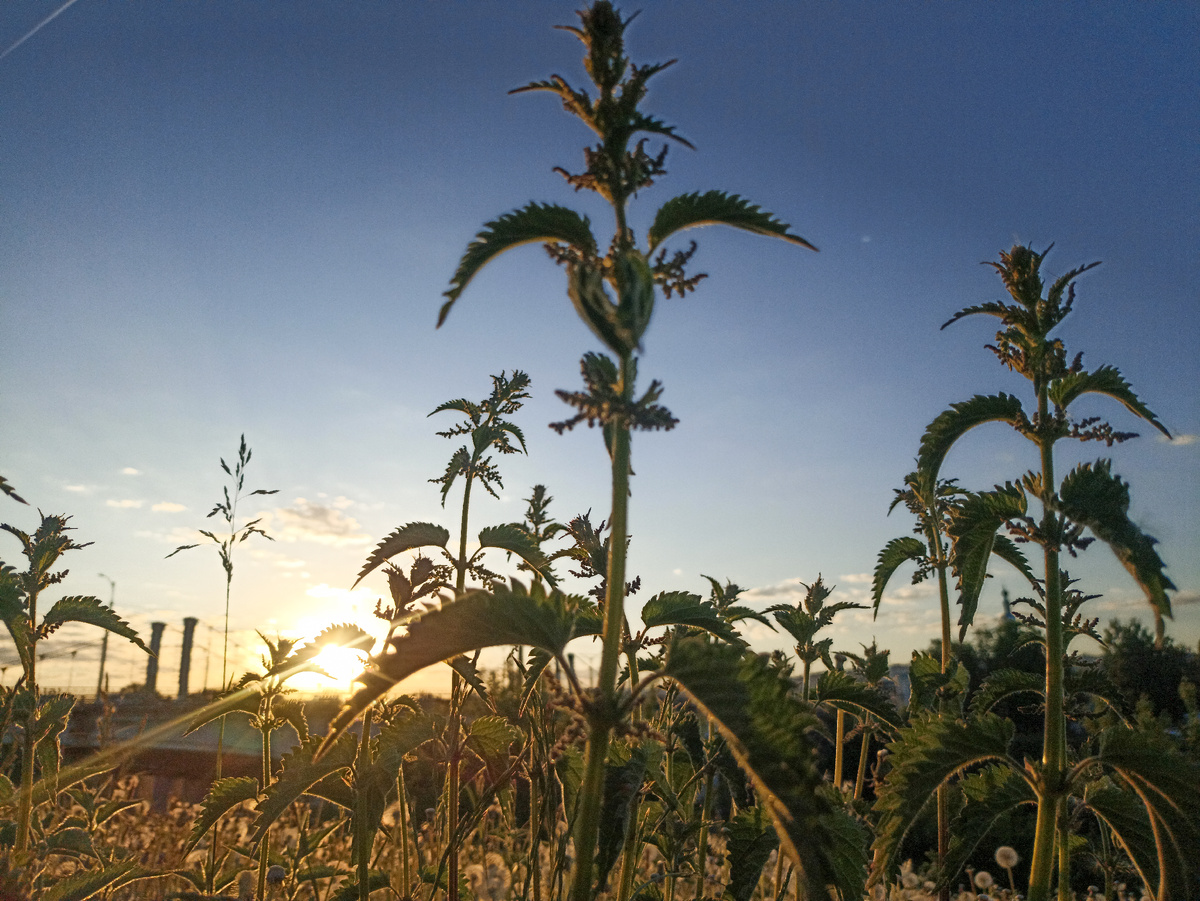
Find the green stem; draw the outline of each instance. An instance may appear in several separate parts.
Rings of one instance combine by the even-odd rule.
[[[1067,799],[1065,794],[1059,798],[1056,817],[1057,825],[1058,876],[1058,901],[1073,901],[1073,894],[1071,890],[1070,869],[1070,849],[1067,804]]]
[[[25,672],[27,689],[30,693],[30,709],[25,725],[22,746],[22,774],[15,849],[19,855],[28,849],[32,808],[35,754],[35,736],[39,695],[36,677],[37,608],[38,590],[36,584],[29,592],[29,608],[28,619],[31,637],[28,652],[28,662]]]
[[[834,785],[838,792],[842,792],[844,761],[845,727],[845,711],[839,709],[836,715],[835,740]]]
[[[695,897],[696,901],[703,901],[705,888],[705,880],[708,856],[709,821],[711,816],[712,808],[714,776],[710,769],[705,778],[704,785],[705,796],[702,809],[700,829],[697,841],[697,862],[696,866],[697,878],[696,892]]]
[[[940,515],[936,506],[936,487],[933,500],[934,505],[933,514],[929,532],[935,557],[935,565],[938,575],[942,633],[941,664],[941,673],[945,675],[949,671],[952,661],[951,619],[947,573],[948,564],[940,535],[940,525],[936,517]],[[939,872],[944,872],[949,843],[949,786],[939,785],[937,792],[937,860]],[[939,890],[939,901],[950,901],[950,887],[948,876]],[[948,711],[948,701],[943,697],[939,703],[939,712],[944,718]]]
[[[601,810],[606,759],[612,730],[617,718],[615,689],[624,625],[623,609],[626,557],[630,456],[630,433],[627,421],[612,422],[612,507],[601,664],[595,705],[590,712],[584,774],[580,789],[580,804],[575,831],[576,864],[570,896],[573,901],[591,901],[594,858]],[[627,354],[620,359],[621,397],[628,402],[632,398],[631,357]]]
[[[397,798],[400,810],[401,860],[402,878],[402,896],[411,898],[411,879],[409,849],[409,830],[408,807],[405,779],[402,762],[397,772]]]
[[[869,728],[864,728],[860,749],[856,777],[854,796],[855,801],[861,799],[865,785],[865,778],[870,739],[871,736]],[[867,724],[872,721],[868,717]]]
[[[810,699],[810,679],[811,661],[805,656],[803,659],[803,671],[802,698],[806,704]]]
[[[1040,791],[1030,877],[1029,901],[1048,901],[1054,860],[1056,817],[1060,799],[1065,797],[1063,784],[1066,762],[1066,734],[1064,692],[1064,641],[1062,617],[1062,589],[1058,546],[1053,537],[1057,521],[1052,502],[1055,484],[1052,439],[1042,436],[1038,440],[1042,468],[1043,512],[1041,526],[1044,537],[1046,655],[1044,737]],[[1046,388],[1038,387],[1039,424],[1044,428],[1048,420],[1048,401]],[[1069,872],[1059,874],[1069,885]]]
[[[262,778],[260,785],[260,794],[266,793],[271,781],[271,743],[270,730],[271,704],[269,695],[264,698],[263,711],[259,716],[263,723],[262,736],[262,758],[261,762]],[[258,896],[261,900],[266,898],[266,890],[267,870],[269,866],[269,839],[270,831],[268,827],[264,832],[260,842],[259,853]]]
[[[353,826],[356,849],[355,858],[359,901],[369,901],[370,889],[370,872],[371,836],[366,814],[365,781],[366,773],[370,766],[370,736],[373,723],[373,709],[369,708],[364,717],[358,750],[355,763],[355,808],[353,814]]]

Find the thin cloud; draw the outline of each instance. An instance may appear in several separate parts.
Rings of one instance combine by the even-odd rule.
[[[151,510],[154,512],[180,512],[188,509],[185,505],[172,502],[160,502],[152,505]]]
[[[31,30],[0,54],[0,60],[5,57],[60,15],[67,9],[77,1],[75,0],[69,0],[36,25]]]
[[[124,467],[121,471],[122,475],[136,476],[141,474],[140,470],[133,467]]]
[[[1200,604],[1200,591],[1189,591],[1185,592],[1181,592],[1172,597],[1171,602],[1173,606],[1187,606]]]
[[[308,541],[335,546],[360,545],[368,543],[370,539],[361,529],[357,521],[338,508],[348,506],[348,502],[341,498],[334,502],[337,506],[313,503],[304,498],[297,498],[292,506],[271,510],[263,515],[263,526],[271,537],[286,542]]]
[[[1174,446],[1187,446],[1195,443],[1200,440],[1200,436],[1185,433],[1176,435],[1169,439],[1163,435],[1159,435],[1159,441]]]
[[[142,500],[126,499],[117,500],[115,499],[107,499],[106,506],[123,509],[130,509],[141,508],[144,502]]]
[[[81,485],[64,485],[63,489],[67,491],[80,493],[84,493],[90,490],[87,486]]]

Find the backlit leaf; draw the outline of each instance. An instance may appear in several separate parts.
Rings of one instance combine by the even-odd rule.
[[[258,782],[254,777],[227,777],[214,782],[202,803],[200,814],[193,821],[187,848],[189,852],[194,848],[223,815],[244,802],[255,800],[258,796]]]
[[[520,524],[504,524],[485,528],[479,532],[479,541],[481,548],[495,548],[505,550],[517,555],[533,570],[543,577],[552,586],[558,582],[545,555],[526,530]]]
[[[444,549],[450,538],[448,530],[435,524],[420,522],[414,522],[399,528],[384,539],[371,554],[354,582],[353,588],[367,575],[392,557],[405,551],[423,547],[440,547]]]
[[[43,632],[51,630],[67,622],[77,622],[99,627],[128,640],[149,654],[151,652],[128,623],[120,618],[111,607],[105,606],[98,598],[85,596],[73,596],[59,599],[46,614],[41,625]]]
[[[968,401],[952,404],[950,408],[937,416],[927,428],[922,438],[918,460],[918,469],[932,481],[936,481],[946,455],[955,442],[969,430],[989,422],[1005,422],[1024,433],[1032,428],[1017,397],[1003,393],[996,395],[977,395]]]
[[[523,208],[504,214],[485,225],[468,247],[451,280],[451,287],[443,294],[448,298],[439,311],[438,326],[443,324],[451,308],[468,284],[487,262],[504,251],[529,243],[560,242],[576,248],[587,257],[595,256],[597,249],[595,239],[591,232],[589,219],[568,208],[556,205],[532,202]]]
[[[651,252],[673,234],[686,229],[706,225],[721,224],[763,235],[777,237],[813,250],[818,249],[802,238],[789,232],[790,226],[742,197],[715,190],[702,193],[696,192],[677,196],[666,202],[658,211],[648,233],[648,244]]]
[[[872,585],[873,611],[876,616],[887,584],[893,574],[900,566],[909,561],[920,562],[924,560],[928,552],[926,545],[915,537],[907,536],[893,539],[886,544],[879,554]]]
[[[699,595],[680,591],[659,593],[646,602],[641,611],[642,622],[649,628],[668,626],[686,626],[703,630],[732,643],[745,644],[730,624],[720,616],[715,606],[709,601],[703,601]]]
[[[1108,396],[1118,401],[1134,414],[1150,423],[1170,439],[1170,434],[1154,414],[1134,393],[1131,386],[1115,367],[1103,366],[1093,372],[1084,371],[1069,373],[1051,384],[1048,397],[1059,407],[1065,409],[1076,399],[1084,393],[1096,393]]]

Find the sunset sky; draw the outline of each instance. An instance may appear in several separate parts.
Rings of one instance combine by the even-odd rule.
[[[430,520],[456,530],[459,491],[442,510],[435,484],[456,445],[435,435],[452,417],[426,417],[444,399],[487,396],[491,374],[520,367],[532,376],[534,399],[516,415],[530,454],[502,459],[503,497],[474,502],[471,531],[520,517],[532,484],[547,484],[557,518],[608,513],[607,460],[598,432],[584,428],[560,438],[545,425],[568,415],[553,390],[577,388],[579,356],[600,347],[569,306],[563,273],[535,246],[505,255],[473,282],[441,330],[434,329],[441,294],[468,242],[486,220],[533,200],[577,206],[607,230],[611,214],[551,171],[578,168],[590,134],[549,95],[506,96],[508,90],[557,72],[582,87],[581,45],[551,26],[576,22],[570,2],[75,2],[34,32],[62,3],[8,0],[0,27],[0,471],[32,506],[0,499],[0,520],[32,530],[38,510],[70,514],[86,549],[69,555],[63,593],[108,596],[114,578],[118,611],[147,635],[152,619],[169,623],[159,689],[173,691],[181,618],[200,617],[199,646],[219,642],[225,579],[212,546],[163,559],[176,545],[197,541],[243,432],[254,451],[246,487],[280,490],[244,504],[275,539],[237,547],[231,620],[242,670],[254,662],[254,630],[298,636],[355,616],[369,623],[382,578],[348,591],[370,547],[399,524]],[[985,350],[995,320],[974,317],[938,331],[955,310],[1004,295],[988,261],[1016,242],[1055,246],[1046,265],[1051,276],[1096,259],[1061,335],[1088,366],[1117,365],[1176,438],[1168,443],[1113,403],[1078,404],[1143,437],[1117,447],[1060,444],[1059,470],[1104,454],[1132,487],[1134,521],[1156,538],[1178,590],[1168,634],[1194,647],[1200,636],[1200,210],[1200,5],[1179,3],[647,2],[628,34],[634,61],[680,60],[652,81],[646,105],[698,147],[670,149],[667,177],[634,202],[633,225],[644,230],[658,205],[676,194],[719,187],[763,204],[821,252],[728,230],[702,229],[694,265],[711,276],[687,299],[660,300],[641,364],[642,380],[661,379],[676,430],[635,435],[630,568],[644,583],[631,606],[664,589],[709,590],[702,573],[745,586],[752,606],[782,601],[822,574],[840,600],[866,601],[878,549],[912,527],[904,511],[885,515],[933,416],[976,393],[1030,393]],[[868,612],[842,615],[834,646],[853,650],[875,638],[901,662],[938,632],[934,591],[901,571],[874,622]],[[975,430],[949,455],[943,473],[982,490],[1035,466],[1031,446],[996,427]],[[1143,596],[1104,546],[1070,563],[1099,618],[1146,616]],[[43,674],[51,683],[94,690],[99,636],[81,632],[53,636]],[[998,563],[978,620],[995,621],[1001,586],[1021,595],[1019,576]],[[141,680],[143,663],[114,644],[110,686]],[[761,627],[750,634],[761,651],[785,644]],[[0,535],[0,558],[21,563],[16,540]],[[0,664],[16,664],[8,637],[1,639]]]

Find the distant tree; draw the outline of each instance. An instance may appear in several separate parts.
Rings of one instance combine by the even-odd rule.
[[[1200,684],[1200,655],[1177,644],[1169,637],[1165,638],[1160,649],[1156,647],[1156,637],[1139,620],[1131,619],[1126,623],[1114,619],[1104,631],[1105,647],[1102,660],[1103,668],[1125,706],[1124,711],[1131,714],[1144,695],[1149,701],[1156,717],[1165,713],[1173,723],[1181,722],[1187,712],[1179,689],[1184,679],[1194,684]]]

